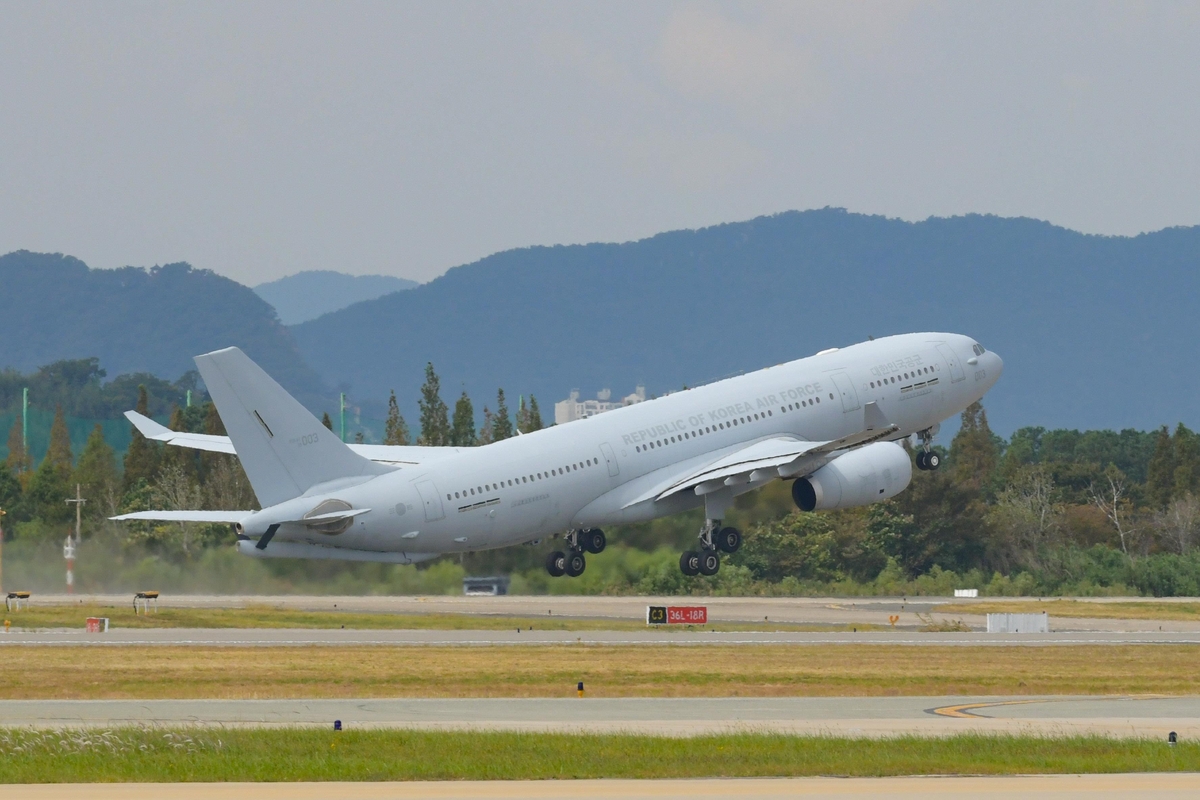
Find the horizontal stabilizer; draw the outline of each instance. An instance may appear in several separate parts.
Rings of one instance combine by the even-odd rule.
[[[108,518],[115,521],[140,520],[177,522],[224,523],[236,523],[256,512],[248,510],[224,511],[194,510],[158,510],[129,513]]]
[[[174,431],[135,411],[126,411],[125,415],[145,438],[172,445],[207,451],[234,454],[235,450],[228,436],[224,436]]]
[[[128,411],[124,414],[145,438],[170,445],[192,449],[237,455],[229,436],[174,431],[135,411]],[[373,462],[401,466],[427,463],[436,459],[453,455],[460,452],[460,448],[413,446],[381,445],[347,443],[347,447],[353,452]]]

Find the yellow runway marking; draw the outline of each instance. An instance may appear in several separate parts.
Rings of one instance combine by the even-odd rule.
[[[971,712],[980,709],[1007,706],[1049,702],[1049,699],[1028,699],[1024,700],[1001,701],[978,703],[962,704],[931,709],[930,713],[940,716],[958,718],[989,718]]]

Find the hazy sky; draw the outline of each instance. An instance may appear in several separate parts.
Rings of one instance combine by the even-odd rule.
[[[423,280],[497,250],[523,245],[623,240],[780,211],[833,205],[908,219],[973,212],[1034,216],[1087,232],[1128,234],[1200,221],[1200,5],[1177,3],[628,3],[65,3],[0,1],[0,250],[62,251],[101,267],[186,261],[252,284],[308,268],[389,274]]]

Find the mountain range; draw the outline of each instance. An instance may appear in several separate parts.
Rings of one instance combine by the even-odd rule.
[[[1131,237],[1087,235],[1033,219],[974,215],[911,222],[832,209],[785,213],[700,229],[668,232],[636,242],[524,248],[501,252],[452,270],[425,285],[353,305],[292,328],[301,352],[323,378],[349,391],[356,402],[381,403],[393,388],[412,415],[424,364],[433,361],[449,403],[465,387],[478,409],[503,386],[510,395],[534,392],[544,410],[579,386],[585,395],[607,386],[621,396],[643,381],[651,393],[661,393],[883,335],[909,331],[952,331],[970,334],[1005,359],[1005,375],[986,400],[993,428],[1004,434],[1025,425],[1074,428],[1147,428],[1179,422],[1200,423],[1200,375],[1191,362],[1200,329],[1200,227],[1173,228]]]
[[[281,322],[290,325],[301,323],[361,301],[373,299],[392,292],[408,289],[418,285],[415,281],[390,276],[376,275],[355,276],[332,271],[304,271],[253,287],[254,292],[274,307]]]
[[[238,344],[316,413],[335,410],[338,389],[369,416],[380,416],[393,388],[411,425],[416,422],[416,400],[427,360],[436,365],[447,403],[468,390],[480,415],[485,402],[494,409],[496,390],[537,396],[545,417],[576,387],[586,396],[606,387],[623,397],[641,382],[655,395],[890,333],[951,330],[973,336],[1005,359],[1005,375],[985,400],[993,428],[1002,435],[1027,425],[1084,429],[1200,425],[1200,374],[1191,362],[1200,333],[1200,227],[1171,228],[1131,237],[1087,235],[1033,219],[974,215],[911,222],[823,208],[658,235],[640,241],[513,249],[453,269],[431,282],[361,301],[288,328],[255,290],[186,264],[98,271],[69,256],[21,251],[0,257],[0,366],[27,371],[59,359],[98,356],[109,376],[146,371],[172,380],[192,368],[192,355]],[[273,283],[294,298],[327,286],[360,286],[359,279],[304,273]],[[372,293],[399,283],[370,283]]]
[[[150,268],[90,269],[84,262],[69,256],[16,251],[0,257],[0,320],[5,334],[0,338],[0,366],[26,372],[58,360],[97,357],[110,378],[127,373],[148,373],[173,380],[194,368],[192,356],[231,345],[240,346],[298,398],[311,405],[326,405],[328,394],[318,376],[299,353],[290,330],[279,322],[271,306],[247,287],[215,273],[179,263]]]

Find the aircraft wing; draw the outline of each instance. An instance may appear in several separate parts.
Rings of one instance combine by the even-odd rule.
[[[791,477],[815,468],[837,451],[852,449],[890,437],[899,431],[899,427],[888,422],[875,403],[870,403],[864,408],[864,429],[835,440],[823,441],[807,441],[789,437],[775,437],[754,442],[658,487],[633,500],[627,507],[650,498],[661,500],[683,491],[692,491],[702,496],[725,487],[769,480],[778,477]]]
[[[125,416],[147,439],[163,442],[170,445],[237,455],[229,437],[225,436],[174,431],[135,411],[126,411]],[[361,456],[375,462],[400,465],[416,465],[458,453],[458,448],[348,444],[350,449]]]

